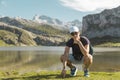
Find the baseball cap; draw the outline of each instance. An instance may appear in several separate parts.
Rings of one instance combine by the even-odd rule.
[[[69,30],[70,33],[75,32],[79,32],[79,31],[78,27],[74,26],[72,26]]]

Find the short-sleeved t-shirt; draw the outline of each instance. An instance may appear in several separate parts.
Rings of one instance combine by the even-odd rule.
[[[74,44],[74,41],[72,37],[69,41],[68,39],[68,43],[67,41],[66,46],[71,47],[72,47],[72,53],[75,59],[77,60],[81,60],[83,56],[83,55],[80,49],[78,44]],[[84,46],[88,44],[90,44],[90,42],[86,37],[82,36],[80,36],[80,40],[83,45]]]

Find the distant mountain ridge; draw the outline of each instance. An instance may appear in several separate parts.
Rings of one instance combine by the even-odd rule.
[[[36,15],[33,17],[33,21],[35,21],[42,24],[48,24],[54,26],[58,26],[55,28],[62,29],[68,29],[72,26],[76,26],[79,27],[80,31],[82,28],[82,23],[78,20],[71,21],[67,22],[64,22],[58,19],[49,17],[44,15],[38,16],[40,15]]]

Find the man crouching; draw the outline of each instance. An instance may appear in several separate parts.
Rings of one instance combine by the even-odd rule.
[[[72,37],[66,44],[65,51],[64,49],[64,53],[60,58],[60,59],[63,64],[63,68],[61,73],[64,78],[66,74],[66,64],[70,69],[70,75],[72,76],[76,76],[77,70],[77,68],[71,63],[78,62],[79,62],[83,60],[84,68],[84,75],[85,77],[89,77],[89,68],[93,61],[92,57],[93,59],[92,53],[93,55],[93,53],[90,48],[90,42],[86,37],[82,36],[80,36],[80,34],[79,29],[75,26],[74,26],[70,28],[70,33]],[[69,54],[70,48],[72,48],[72,54]]]

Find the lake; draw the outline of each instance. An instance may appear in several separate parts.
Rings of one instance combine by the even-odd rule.
[[[17,70],[23,72],[29,71],[33,71],[50,70],[61,70],[62,68],[62,64],[59,59],[59,57],[63,54],[64,50],[64,47],[51,47],[41,46],[39,47],[0,47],[0,70],[3,71],[10,71]],[[94,48],[94,60],[92,65],[90,69],[92,71],[105,71],[109,72],[120,71],[120,48],[102,48],[98,47],[100,48]],[[82,70],[82,64],[78,65],[77,63],[77,67],[80,69],[78,70]]]

